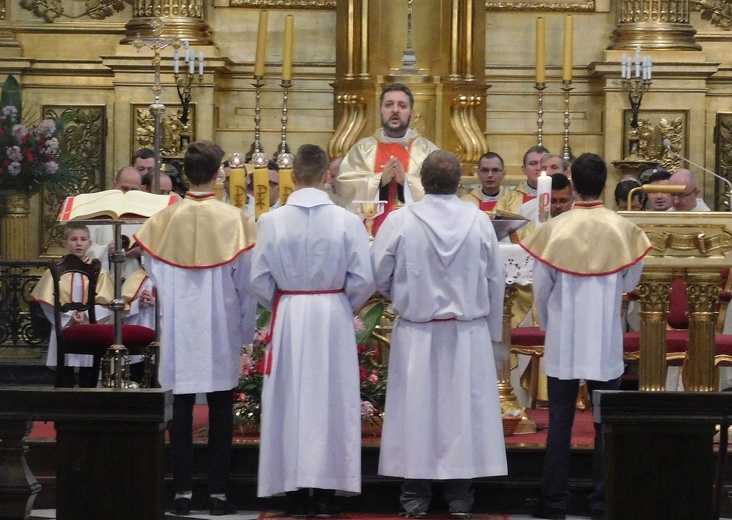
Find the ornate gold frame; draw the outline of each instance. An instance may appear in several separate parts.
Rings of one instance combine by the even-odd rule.
[[[596,8],[595,4],[595,0],[556,0],[552,1],[532,0],[509,0],[505,1],[499,0],[496,1],[486,0],[486,9],[490,11],[567,11],[594,12]]]
[[[166,159],[173,157],[182,157],[183,154],[179,147],[180,135],[182,128],[179,119],[183,108],[181,103],[175,104],[166,104],[166,110],[161,120],[161,158]],[[142,147],[153,148],[154,131],[153,118],[149,113],[149,105],[133,103],[131,107],[130,144],[130,155]],[[195,141],[197,133],[197,104],[192,102],[189,106],[189,120],[188,124],[190,141]]]
[[[274,9],[280,8],[283,9],[336,9],[336,0],[230,0],[229,7],[263,8]]]
[[[683,167],[680,160],[669,155],[662,145],[663,139],[669,139],[672,144],[674,151],[683,156],[688,157],[688,145],[689,141],[688,132],[689,110],[667,110],[651,109],[649,110],[640,110],[638,118],[640,137],[639,154],[642,159],[659,161],[670,171]],[[631,130],[630,123],[632,119],[632,110],[628,108],[623,110],[622,156],[627,158],[629,151],[629,137]]]

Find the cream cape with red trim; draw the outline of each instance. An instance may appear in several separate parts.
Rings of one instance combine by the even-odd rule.
[[[626,218],[604,207],[602,201],[588,202],[576,202],[573,209],[550,220],[534,233],[519,242],[524,249],[538,260],[557,270],[580,276],[600,276],[614,273],[633,265],[642,259],[652,248],[649,240],[641,229]]]
[[[162,210],[149,219],[135,235],[135,240],[150,255],[170,265],[187,269],[204,269],[216,267],[231,262],[246,250],[254,247],[256,230],[253,219],[248,219],[244,212],[235,207],[217,200],[213,193],[200,195],[188,193],[185,198],[177,203]]]
[[[49,269],[43,275],[31,293],[31,298],[40,303],[46,304],[52,307],[54,306],[54,293],[53,280]],[[95,301],[97,305],[106,305],[110,303],[114,297],[114,283],[109,273],[103,268],[98,277],[96,290]],[[60,299],[61,304],[72,302],[71,294],[73,285],[73,273],[66,273],[61,278],[59,283]],[[77,276],[81,276],[83,288],[82,302],[86,304],[87,281],[86,277],[82,275]],[[89,258],[85,256],[84,261],[89,264]]]

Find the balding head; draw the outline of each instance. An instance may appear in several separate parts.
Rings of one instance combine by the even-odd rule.
[[[336,158],[331,161],[328,167],[329,180],[333,193],[337,193],[337,181],[339,173],[340,166],[345,156],[341,156]]]
[[[686,188],[684,192],[680,194],[674,194],[672,202],[676,211],[691,211],[697,206],[697,197],[700,192],[696,179],[690,170],[686,169],[680,169],[669,178],[669,184],[674,185],[684,185]]]
[[[113,188],[124,192],[137,190],[141,190],[142,180],[140,173],[133,166],[128,166],[123,168],[119,171],[113,184]]]

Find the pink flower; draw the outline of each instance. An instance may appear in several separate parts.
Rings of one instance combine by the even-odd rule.
[[[354,326],[355,332],[359,332],[365,329],[365,327],[361,319],[357,316],[355,316],[354,319]]]
[[[240,358],[240,377],[244,377],[250,375],[254,372],[256,368],[256,364],[252,357],[247,354],[242,354]]]
[[[60,166],[54,161],[50,161],[45,164],[46,172],[50,175],[56,174]]]
[[[376,384],[378,383],[379,379],[378,375],[376,373],[372,373],[368,378],[369,382],[370,382],[375,385]]]
[[[362,419],[365,418],[372,417],[374,414],[374,406],[368,401],[361,401],[361,415]]]

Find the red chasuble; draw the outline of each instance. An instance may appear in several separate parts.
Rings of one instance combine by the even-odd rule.
[[[497,201],[480,201],[479,204],[479,209],[482,211],[492,211],[495,207],[497,203]]]
[[[374,170],[374,174],[381,174],[386,163],[393,157],[397,158],[402,164],[405,172],[408,172],[410,154],[412,143],[410,142],[407,149],[401,143],[387,143],[379,142],[377,146],[376,156]],[[381,224],[386,217],[392,210],[394,206],[399,204],[398,197],[398,183],[393,179],[388,185],[388,197],[382,214],[374,218],[374,223],[372,231],[375,236]]]

